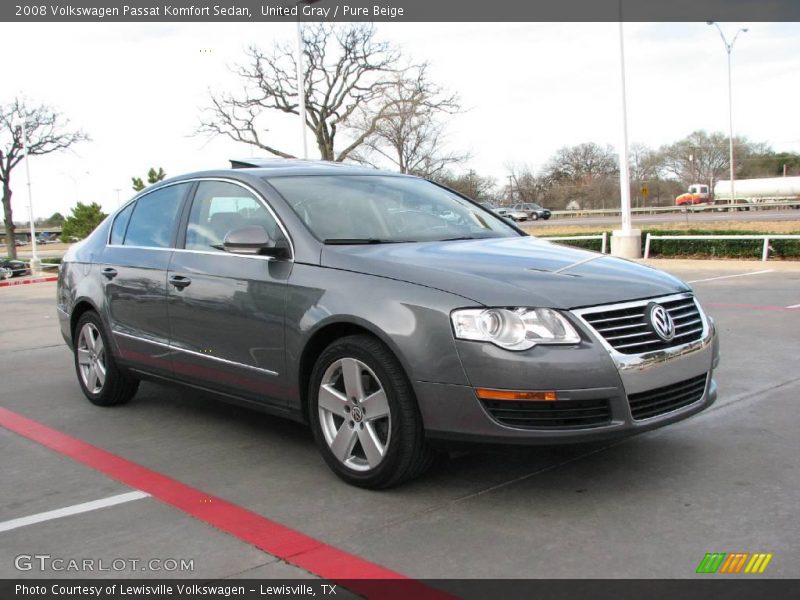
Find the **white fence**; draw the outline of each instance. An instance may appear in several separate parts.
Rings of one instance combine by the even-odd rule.
[[[602,234],[594,235],[559,236],[537,236],[537,238],[549,241],[558,241],[581,240],[585,240],[598,239],[602,240],[601,247],[601,253],[606,254],[607,252],[607,232],[603,232]]]
[[[762,241],[763,245],[762,250],[762,261],[768,261],[769,245],[769,240],[800,240],[800,235],[774,235],[770,234],[764,235],[653,235],[648,233],[646,237],[644,253],[644,259],[649,258],[651,240],[665,239],[672,240],[755,240]]]

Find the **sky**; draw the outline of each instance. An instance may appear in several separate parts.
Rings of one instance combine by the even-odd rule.
[[[30,158],[34,217],[46,217],[57,211],[67,214],[77,201],[100,203],[107,213],[133,194],[130,177],[145,176],[149,167],[163,167],[168,175],[228,166],[229,158],[266,155],[251,147],[224,139],[192,135],[211,91],[233,90],[241,87],[230,68],[244,60],[244,48],[253,43],[267,49],[276,41],[294,41],[295,23],[131,23],[1,23],[0,54],[7,57],[0,78],[0,104],[18,95],[54,106],[93,139],[62,153]],[[505,182],[508,164],[527,165],[537,172],[560,147],[586,142],[619,146],[622,128],[619,27],[617,23],[378,23],[377,38],[393,42],[413,61],[427,61],[436,83],[459,94],[465,112],[450,118],[447,140],[450,149],[472,153],[467,167]],[[703,23],[625,23],[624,28],[629,142],[655,147],[675,141],[698,129],[728,132],[727,63],[725,49],[716,29]],[[797,105],[800,94],[800,23],[722,23],[729,38],[742,26],[750,29],[737,40],[733,53],[733,103],[735,132],[779,150],[800,152],[800,122]],[[280,114],[270,119],[270,138],[278,147],[300,155],[301,141],[297,117]],[[15,221],[27,220],[28,208],[23,167],[13,173]]]

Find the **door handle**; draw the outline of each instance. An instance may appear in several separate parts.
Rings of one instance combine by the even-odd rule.
[[[191,279],[186,277],[177,275],[169,276],[168,282],[172,285],[179,290],[180,290],[186,287],[191,284]]]
[[[118,273],[116,269],[108,267],[107,268],[103,268],[101,272],[103,276],[110,280],[117,276]]]

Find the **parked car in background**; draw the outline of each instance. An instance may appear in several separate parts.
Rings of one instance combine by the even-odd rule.
[[[651,267],[534,238],[472,201],[424,179],[359,167],[300,161],[250,159],[240,168],[192,173],[151,185],[108,217],[84,241],[69,248],[60,266],[56,296],[61,333],[73,352],[78,385],[89,401],[100,406],[120,405],[134,397],[141,379],[167,380],[218,393],[224,399],[308,423],[324,460],[343,481],[367,488],[386,488],[417,476],[433,462],[435,448],[453,441],[510,444],[581,443],[621,437],[667,425],[702,411],[714,402],[718,391],[712,375],[719,357],[716,329],[686,283]]]
[[[14,277],[28,275],[31,273],[29,264],[19,260],[4,258],[0,258],[0,269],[4,269],[11,273],[8,277]]]
[[[546,220],[550,218],[551,214],[550,210],[535,203],[518,203],[513,206],[513,210],[525,213],[530,220],[537,220],[541,219]]]

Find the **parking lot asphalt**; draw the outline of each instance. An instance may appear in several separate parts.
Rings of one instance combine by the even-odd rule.
[[[330,545],[340,551],[414,578],[692,578],[706,552],[770,552],[774,555],[763,577],[797,577],[800,562],[799,467],[800,377],[797,366],[800,305],[800,263],[651,261],[692,284],[700,301],[716,321],[721,335],[722,361],[716,375],[720,398],[711,409],[687,421],[622,441],[601,444],[497,450],[478,449],[442,460],[423,478],[396,489],[376,493],[346,486],[327,469],[304,426],[222,403],[210,395],[146,382],[130,404],[105,410],[84,400],[75,378],[71,355],[57,331],[52,282],[0,289],[4,325],[0,332],[0,406]],[[129,569],[91,573],[15,568],[15,558],[22,554],[68,558],[191,559],[193,570],[167,574],[212,579],[244,577],[314,577],[314,570],[293,566],[291,557],[274,555],[156,498],[148,497],[2,531],[9,521],[132,492],[133,488],[0,426],[0,577],[164,577],[164,571]]]

